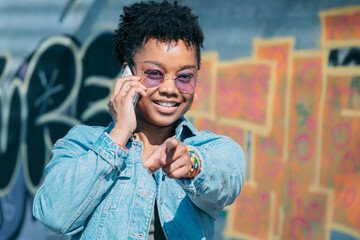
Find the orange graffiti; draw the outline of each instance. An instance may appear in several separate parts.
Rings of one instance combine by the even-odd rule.
[[[233,219],[232,223],[229,223],[227,227],[232,228],[236,231],[230,236],[237,237],[255,239],[266,239],[267,235],[271,232],[272,227],[271,225],[274,208],[274,196],[273,192],[269,191],[264,191],[250,185],[244,186],[244,190],[241,194],[237,199],[233,207],[229,213],[229,217]]]
[[[242,192],[234,204],[227,208],[227,221],[224,235],[229,238],[243,238],[251,240],[264,239],[278,240],[283,239],[329,239],[333,229],[360,239],[360,159],[360,69],[356,67],[344,67],[328,68],[329,53],[327,49],[301,51],[293,51],[294,38],[277,38],[273,39],[255,39],[253,58],[224,62],[219,62],[216,53],[210,53],[206,55],[200,79],[205,88],[197,93],[201,98],[194,103],[199,105],[187,114],[197,128],[231,136],[242,146],[247,154],[246,182]],[[360,46],[360,6],[320,12],[323,25],[322,48],[342,47]],[[212,98],[217,101],[211,103]]]
[[[214,104],[215,106],[215,89],[214,85],[217,77],[217,67],[218,57],[216,52],[209,52],[202,55],[201,67],[198,76],[198,81],[196,89],[196,94],[197,96],[194,101],[193,108],[194,112],[203,115],[201,116],[207,115],[206,116],[211,118],[215,115],[214,110],[215,112]]]
[[[264,40],[258,39],[254,40],[254,54],[256,58],[272,61],[276,63],[276,79],[275,92],[276,92],[274,100],[274,121],[270,135],[266,137],[262,137],[258,135],[254,135],[253,142],[253,146],[255,150],[253,156],[251,154],[254,172],[250,180],[257,182],[263,182],[260,187],[263,189],[270,189],[274,190],[276,194],[275,205],[275,209],[279,209],[280,203],[281,186],[284,179],[284,156],[285,136],[286,132],[284,127],[286,120],[286,88],[289,71],[289,55],[292,50],[293,44],[293,39],[287,39]],[[278,212],[275,211],[274,226],[273,233],[278,227]],[[269,181],[262,181],[262,179],[267,178],[272,179]]]
[[[328,208],[327,199],[327,195],[316,193],[308,192],[304,192],[298,196],[294,196],[288,199],[286,206],[284,209],[284,216],[285,214],[283,230],[281,239],[308,239],[310,240],[325,239],[326,233],[325,224],[324,224],[327,217],[326,214],[326,209]]]
[[[267,61],[259,60],[244,59],[236,61],[223,63],[219,64],[218,75],[216,86],[217,93],[216,110],[216,115],[220,117],[219,121],[225,124],[234,125],[241,127],[246,127],[262,135],[267,135],[270,129],[273,117],[271,113],[273,104],[275,80],[274,77],[274,65]]]
[[[290,102],[289,137],[288,160],[290,169],[292,173],[289,179],[298,183],[304,191],[308,190],[311,185],[315,183],[316,170],[316,150],[319,146],[317,141],[320,116],[320,107],[321,91],[323,87],[327,56],[324,52],[318,51],[306,51],[302,52],[295,52],[292,60],[291,83],[290,93],[291,97]]]
[[[322,11],[320,14],[322,25],[323,32],[322,43],[324,47],[337,47],[347,45],[359,46],[360,36],[360,6],[354,6],[352,7],[348,7],[337,9]]]
[[[335,192],[335,197],[336,195],[334,210],[334,222],[346,228],[353,229],[351,230],[360,232],[360,188],[358,184],[360,181],[360,174],[334,174]]]

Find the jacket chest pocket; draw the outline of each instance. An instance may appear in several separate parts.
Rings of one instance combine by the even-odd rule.
[[[168,178],[166,182],[168,186],[168,190],[169,188],[170,190],[175,197],[180,200],[181,198],[182,200],[185,196],[186,195],[184,191],[176,181],[177,180],[171,179]]]
[[[118,173],[114,184],[112,188],[103,201],[105,201],[105,205],[104,210],[107,211],[113,211],[117,209],[119,204],[123,198],[123,197],[126,198],[126,192],[128,192],[128,185],[131,180],[131,176],[133,175],[133,165],[128,166]]]

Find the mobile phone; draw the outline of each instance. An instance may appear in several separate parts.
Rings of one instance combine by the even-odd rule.
[[[126,65],[123,71],[122,76],[123,77],[127,75],[133,75],[129,66],[130,65]],[[137,103],[139,98],[139,94],[137,93],[134,97],[134,101],[133,103],[134,107],[135,107]]]

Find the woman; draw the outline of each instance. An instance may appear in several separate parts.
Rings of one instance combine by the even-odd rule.
[[[214,232],[214,222],[224,207],[232,203],[240,192],[243,183],[244,157],[241,147],[228,137],[197,131],[183,116],[192,106],[197,79],[197,72],[200,67],[200,51],[203,41],[203,34],[194,15],[189,8],[166,2],[140,2],[125,8],[114,37],[115,53],[124,67],[129,66],[133,74],[117,79],[108,105],[114,121],[106,128],[101,127],[79,126],[75,127],[62,139],[58,140],[54,146],[52,159],[46,168],[46,177],[44,183],[35,196],[33,210],[34,216],[51,229],[64,234],[72,235],[76,239],[212,239]],[[134,102],[138,94],[140,98],[134,108]]]

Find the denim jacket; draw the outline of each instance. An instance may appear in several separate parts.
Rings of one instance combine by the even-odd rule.
[[[46,167],[46,179],[34,198],[33,213],[43,224],[57,232],[68,235],[73,235],[73,239],[147,239],[149,229],[155,201],[156,200],[159,216],[164,233],[168,239],[213,239],[214,229],[214,221],[219,215],[223,208],[234,201],[240,192],[244,181],[245,158],[241,147],[228,137],[218,135],[205,131],[198,132],[184,117],[178,121],[175,137],[194,150],[199,156],[201,160],[201,171],[194,179],[172,179],[167,177],[160,168],[153,176],[149,175],[147,169],[143,168],[141,159],[142,143],[131,136],[126,146],[128,150],[121,148],[110,139],[109,133],[113,127],[113,123],[106,128],[101,127],[79,126],[74,127],[66,136],[55,143],[53,150],[53,158]]]

